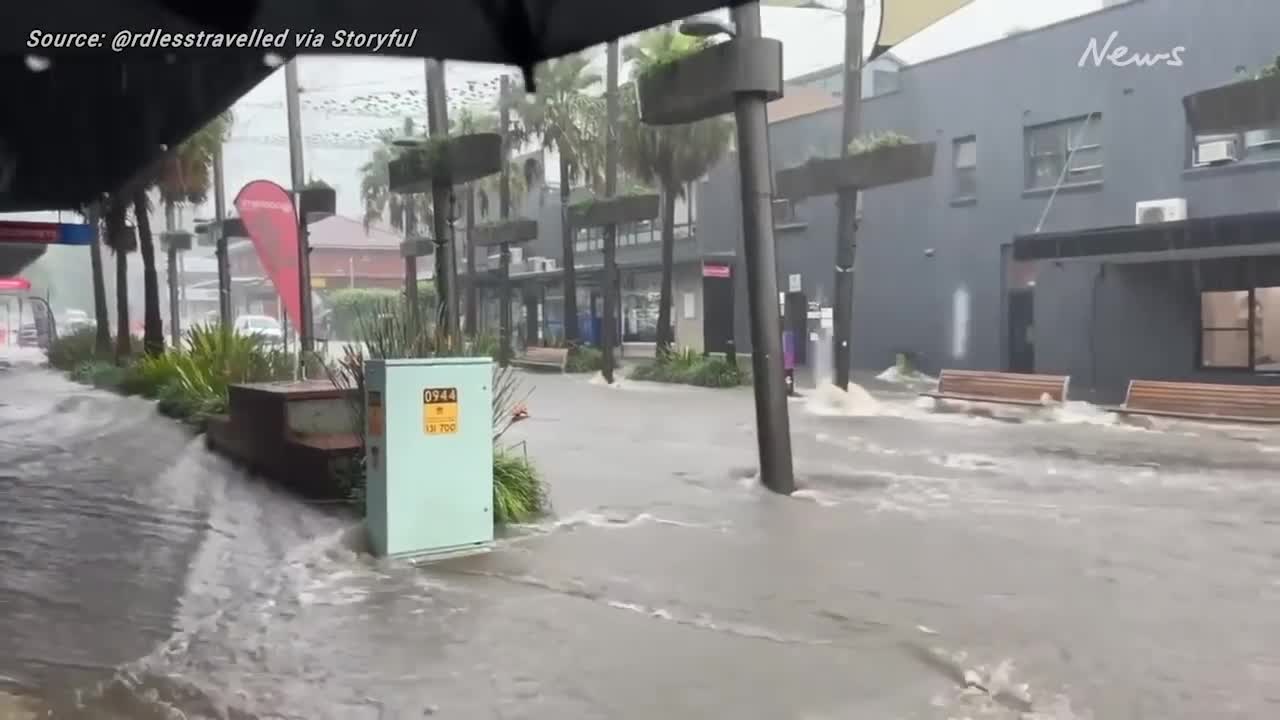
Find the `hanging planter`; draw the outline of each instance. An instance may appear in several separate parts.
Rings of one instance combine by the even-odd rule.
[[[684,124],[733,112],[737,93],[762,93],[768,102],[783,97],[782,42],[769,38],[733,39],[714,45],[688,56],[657,67],[639,77],[636,84],[641,120],[650,125]]]
[[[658,216],[660,209],[660,200],[658,194],[647,193],[622,195],[608,198],[591,198],[571,204],[569,208],[569,220],[574,229],[627,224],[652,220]]]
[[[415,237],[401,242],[400,248],[402,257],[421,257],[434,255],[435,251],[435,242],[428,238]]]
[[[1185,96],[1183,102],[1189,125],[1196,134],[1226,133],[1280,126],[1280,75],[1272,75],[1244,80]]]
[[[906,182],[932,175],[937,146],[932,142],[916,143],[894,132],[853,141],[848,156],[835,158],[815,158],[802,165],[777,172],[775,183],[775,194],[781,198],[797,200],[809,197],[835,194],[848,188],[867,189]]]
[[[333,216],[336,212],[336,192],[332,187],[324,186],[310,186],[302,189],[299,193],[299,202],[304,216],[309,224]]]
[[[500,172],[502,139],[497,133],[478,133],[441,138],[429,138],[421,146],[408,149],[389,163],[389,190],[396,193],[418,193],[429,192],[436,181],[451,186],[464,184]]]
[[[535,220],[523,219],[516,219],[479,225],[472,229],[473,245],[477,247],[486,247],[521,244],[535,240],[538,235],[538,224]]]
[[[175,251],[184,252],[192,249],[193,243],[193,235],[185,231],[167,231],[160,234],[161,247],[166,251]]]

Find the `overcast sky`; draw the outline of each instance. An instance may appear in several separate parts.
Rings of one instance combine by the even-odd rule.
[[[307,175],[325,180],[337,188],[338,212],[353,217],[360,217],[359,168],[368,158],[373,135],[380,129],[398,127],[406,114],[422,117],[423,62],[419,60],[359,57],[302,58],[299,67],[300,83],[304,90],[303,133],[307,140],[304,155]],[[909,63],[947,54],[1000,38],[1014,28],[1030,29],[1099,9],[1104,0],[975,0],[973,4],[898,46],[893,52]],[[229,207],[236,191],[253,179],[270,179],[289,187],[289,156],[284,137],[286,130],[283,72],[276,72],[236,104],[234,133],[224,155]],[[762,8],[765,35],[783,40],[785,75],[791,77],[840,63],[843,46],[843,20],[839,12],[769,8]],[[490,100],[498,77],[506,67],[451,63],[445,67],[453,105]],[[209,207],[183,213],[187,219],[212,214]]]

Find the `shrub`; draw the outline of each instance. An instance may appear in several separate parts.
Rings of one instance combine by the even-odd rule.
[[[880,148],[911,144],[913,140],[909,137],[895,131],[888,131],[884,132],[874,132],[857,137],[849,144],[849,154],[855,155],[869,152]]]
[[[60,336],[52,341],[47,351],[48,362],[51,367],[65,371],[73,371],[89,361],[100,359],[95,349],[96,341],[96,330],[92,328],[82,328],[68,335]]]
[[[125,378],[125,369],[118,366],[111,362],[99,360],[92,360],[79,364],[71,373],[73,380],[102,389],[118,389]]]
[[[364,392],[365,347],[370,358],[391,359],[468,356],[476,357],[493,356],[498,347],[497,339],[489,336],[450,341],[434,332],[426,323],[416,326],[408,319],[406,303],[401,301],[381,304],[357,317],[357,343],[344,346],[342,359],[329,369],[330,380],[336,387],[352,390],[354,432],[360,436],[362,449],[365,443]],[[533,467],[523,458],[515,458],[502,451],[496,451],[494,465],[494,518],[496,523],[521,522],[547,511],[547,494]],[[518,374],[495,364],[493,377],[492,420],[492,441],[495,447],[514,421],[513,411],[528,395],[522,391]],[[334,475],[350,498],[358,502],[363,498],[365,483],[363,462],[348,462],[334,469]]]
[[[675,353],[668,353],[652,361],[635,367],[630,374],[631,379],[639,380],[692,385],[715,388],[734,387],[751,383],[749,373],[723,358],[716,356],[704,356],[690,349]]]
[[[523,457],[507,451],[499,451],[494,454],[493,476],[493,515],[495,523],[503,524],[527,522],[536,518],[546,511],[548,504],[547,492],[535,468]]]
[[[578,346],[570,349],[566,364],[566,372],[573,373],[585,373],[601,371],[603,365],[603,354],[600,349],[588,346]]]

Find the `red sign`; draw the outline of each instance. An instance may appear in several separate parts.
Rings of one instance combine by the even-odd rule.
[[[259,180],[248,183],[236,197],[234,204],[258,255],[263,268],[277,290],[289,319],[297,326],[301,310],[298,251],[299,245],[297,219],[291,194],[279,185],[269,181]]]
[[[23,278],[0,278],[0,292],[7,291],[29,291],[31,288],[31,283]]]
[[[703,265],[703,277],[720,278],[727,278],[731,277],[731,267],[726,265]]]
[[[50,244],[58,244],[60,237],[60,226],[56,223],[28,222],[5,222],[0,224],[0,242],[12,242]]]

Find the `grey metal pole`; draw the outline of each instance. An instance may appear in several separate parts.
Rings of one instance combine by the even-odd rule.
[[[168,286],[169,318],[171,342],[172,347],[176,349],[181,347],[182,332],[180,327],[178,281],[178,270],[177,249],[169,242],[166,247],[166,281]],[[167,233],[176,230],[176,221],[174,213],[174,207],[172,203],[165,203],[165,226]]]
[[[475,210],[475,185],[472,183],[467,185],[466,208],[465,206],[467,234],[466,239],[466,264],[467,272],[465,318],[466,333],[474,337],[478,331],[478,292],[476,272],[476,250],[474,241],[476,221]]]
[[[311,284],[309,259],[310,251],[307,222],[300,203],[300,192],[306,183],[300,117],[300,90],[297,69],[297,59],[289,62],[285,68],[286,92],[286,105],[292,186],[298,225],[298,257],[300,304],[300,318],[297,318],[300,354],[314,351],[311,294]]]
[[[772,178],[765,96],[758,93],[739,93],[735,111],[742,192],[744,250],[752,333],[754,387],[761,482],[776,493],[789,494],[795,490],[786,388],[784,377],[775,244],[772,223]],[[753,2],[735,7],[732,12],[739,39],[758,38],[762,33],[759,3]]]
[[[417,256],[411,253],[404,257],[404,276],[406,309],[411,327],[416,329],[420,320],[418,316],[419,306],[418,279],[418,267]],[[402,209],[401,218],[406,242],[412,241],[414,237],[414,211],[415,194],[407,193],[402,196]],[[411,138],[414,133],[414,124],[412,119],[406,118],[403,127],[403,133],[406,138]],[[416,252],[415,246],[412,252]]]
[[[219,318],[223,330],[230,330],[232,321],[231,284],[227,242],[224,224],[226,218],[222,147],[220,142],[214,151],[213,164],[214,198],[215,204],[215,241],[219,294]]]
[[[833,311],[834,338],[833,347],[834,382],[837,387],[847,390],[851,368],[851,339],[857,221],[857,189],[850,188],[840,192],[837,199],[838,212],[835,257],[835,295]],[[860,116],[865,0],[846,0],[845,20],[846,26],[843,95],[843,111],[841,157],[848,156],[850,145],[860,131]]]
[[[617,328],[615,298],[617,224],[610,224],[603,229],[603,314],[601,343],[602,347],[602,375],[607,383],[614,383],[616,336]],[[618,112],[619,43],[615,40],[607,45],[606,93],[606,126],[605,195],[612,198],[617,191],[618,140],[617,136]]]
[[[447,337],[455,339],[458,335],[459,315],[458,310],[457,271],[452,234],[450,200],[452,189],[449,183],[433,182],[432,192],[433,221],[436,252],[436,270],[437,302],[442,305],[442,318],[445,324],[444,331]],[[431,138],[445,138],[448,134],[448,119],[447,94],[443,62],[428,58],[425,62],[428,122],[428,131]]]
[[[511,212],[510,183],[510,103],[511,97],[509,76],[504,74],[500,77],[499,96],[499,127],[502,137],[502,152],[499,191],[499,214],[502,221],[508,220]],[[505,368],[512,358],[511,335],[512,331],[510,271],[511,265],[510,243],[502,243],[500,247],[500,284],[499,301],[500,363]]]

